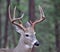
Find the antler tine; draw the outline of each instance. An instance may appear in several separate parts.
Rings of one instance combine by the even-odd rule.
[[[16,5],[14,9],[13,19],[11,18],[10,9],[10,5],[9,7],[9,18],[12,23],[17,26],[21,28],[25,31],[26,29],[23,25],[22,23],[18,23],[14,21],[19,20],[23,18],[24,14],[22,14],[21,18],[15,18],[15,17]],[[21,22],[21,21],[20,20],[20,22]]]
[[[9,6],[9,10],[8,8],[9,12],[9,18],[12,23],[15,21],[15,17],[16,5],[14,9],[13,19],[12,19],[10,11],[10,4]]]
[[[30,21],[32,25],[33,29],[35,25],[36,24],[43,21],[45,18],[45,17],[42,7],[39,5],[40,17],[40,19],[35,21],[35,22]]]
[[[24,12],[21,17],[17,18],[15,18],[15,15],[16,7],[15,5],[13,17],[13,21],[11,22],[15,22],[14,21],[22,19],[24,15]],[[20,20],[20,22],[21,22],[21,21]]]
[[[24,12],[21,17],[19,18],[23,18],[24,14]]]
[[[42,8],[39,4],[40,15],[40,19],[41,17],[45,18],[45,16]]]
[[[15,19],[15,15],[16,7],[15,5],[13,16],[14,20]]]

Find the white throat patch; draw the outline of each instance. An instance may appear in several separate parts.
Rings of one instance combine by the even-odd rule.
[[[28,48],[32,48],[33,46],[34,45],[28,46],[30,45],[25,45],[27,49]]]

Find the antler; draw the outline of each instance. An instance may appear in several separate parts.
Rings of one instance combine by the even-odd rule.
[[[35,21],[35,22],[30,21],[30,24],[31,22],[33,29],[35,25],[36,24],[43,21],[45,18],[45,17],[42,7],[41,8],[39,4],[39,6],[40,15],[40,19]]]
[[[23,30],[27,30],[26,29],[23,25],[21,21],[20,22],[20,23],[15,22],[18,20],[21,20],[23,18],[24,14],[24,12],[20,18],[15,18],[15,15],[16,7],[15,5],[13,16],[13,20],[10,13],[10,5],[8,11],[9,9],[9,18],[11,22],[12,23],[17,26],[22,28]]]

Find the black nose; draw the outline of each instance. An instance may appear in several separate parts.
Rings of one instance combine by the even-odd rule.
[[[39,42],[37,42],[33,45],[38,46],[39,46]]]

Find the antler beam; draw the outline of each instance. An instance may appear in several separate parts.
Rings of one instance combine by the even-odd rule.
[[[9,7],[9,18],[11,22],[15,25],[17,25],[17,26],[22,28],[23,30],[27,30],[26,29],[23,25],[21,21],[22,17],[23,19],[24,14],[24,12],[20,18],[15,18],[15,15],[16,7],[15,5],[13,16],[13,20],[10,13],[10,5]],[[20,20],[20,23],[14,22],[18,20],[19,20]]]
[[[40,17],[40,19],[35,21],[35,22],[30,21],[30,24],[31,22],[33,29],[35,25],[36,24],[43,21],[44,19],[45,21],[45,17],[42,7],[39,5]]]

